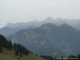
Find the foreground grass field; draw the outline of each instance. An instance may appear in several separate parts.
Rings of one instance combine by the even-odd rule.
[[[44,59],[36,56],[32,54],[30,54],[27,56],[23,55],[23,57],[17,56],[13,53],[16,53],[12,50],[13,51],[8,51],[7,49],[3,49],[3,53],[0,53],[0,60],[19,60],[18,58],[20,58],[20,60],[39,60],[44,60]],[[80,60],[77,58],[62,58],[64,59],[60,58],[57,58],[53,60]]]
[[[20,58],[20,60],[22,60],[45,60],[32,54],[30,54],[27,56],[23,55],[23,57],[17,56],[13,53],[16,53],[12,50],[13,51],[8,51],[7,49],[3,49],[3,53],[0,53],[0,60],[19,60],[18,58]]]
[[[58,59],[53,59],[56,60],[80,60],[77,58],[56,58]]]

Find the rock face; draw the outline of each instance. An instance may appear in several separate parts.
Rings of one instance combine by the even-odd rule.
[[[37,28],[35,28],[23,29],[19,31],[14,34],[12,34],[6,38],[11,39],[12,39],[12,40],[17,42],[23,45],[30,50],[36,54],[41,55],[41,54],[46,55],[54,56],[61,57],[62,55],[65,56],[72,54],[76,54],[80,53],[80,48],[79,50],[80,43],[79,45],[80,39],[80,31],[79,31],[71,26],[67,24],[62,24],[61,26],[57,26],[51,23],[47,23],[49,24],[44,24],[41,26]]]

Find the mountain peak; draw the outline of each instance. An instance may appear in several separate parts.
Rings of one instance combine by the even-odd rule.
[[[57,17],[57,20],[64,20],[61,18]]]
[[[7,23],[6,27],[8,27],[12,28],[14,24],[12,23]]]
[[[60,26],[71,27],[73,27],[68,24],[64,23]]]
[[[53,29],[57,28],[57,26],[51,23],[46,23],[48,24],[43,24],[41,27],[41,28],[46,29],[50,29],[55,28]]]
[[[47,20],[53,20],[53,18],[49,16],[48,15]]]
[[[36,23],[40,21],[34,20],[30,22],[36,22]]]
[[[74,30],[75,32],[76,29],[70,25],[69,25],[65,23],[61,25],[60,28],[62,28],[66,30],[68,29],[69,30]]]
[[[57,26],[52,23],[46,23],[41,26],[50,26],[48,27],[52,26],[50,27],[55,26]]]

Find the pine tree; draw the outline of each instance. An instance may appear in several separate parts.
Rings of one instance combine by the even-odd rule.
[[[67,57],[70,58],[70,56]]]
[[[1,45],[0,48],[0,53],[3,53],[3,49]]]
[[[17,44],[15,42],[13,46],[14,50],[17,50]]]
[[[62,59],[60,60],[63,60],[63,56],[61,56]]]
[[[9,44],[9,49],[12,50],[12,43],[10,39]]]
[[[20,56],[23,57],[22,54],[22,52],[20,52]]]
[[[0,46],[5,47],[6,49],[7,45],[7,41],[6,38],[2,35],[0,35]]]
[[[80,60],[80,53],[79,55],[78,53],[77,58],[79,58],[79,60]]]
[[[15,52],[15,55],[19,56],[17,55],[19,55],[19,51],[17,49]]]

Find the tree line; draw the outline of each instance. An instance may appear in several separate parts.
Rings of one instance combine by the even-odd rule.
[[[41,58],[44,58],[46,60],[66,60],[62,57],[64,56],[61,56],[61,59],[57,59],[57,57],[48,56],[44,55],[41,55]],[[73,59],[74,60],[80,60],[80,54],[76,55],[78,56],[72,55],[68,56],[67,60],[72,60]],[[79,59],[77,59],[77,58],[78,58]],[[71,59],[71,58],[72,58],[72,59]]]
[[[7,40],[3,35],[0,35],[0,53],[3,53],[4,52],[3,49],[4,48],[8,49],[10,51],[13,49],[15,51],[15,55],[23,57],[22,56],[24,55],[22,54],[27,55],[31,52],[30,51],[20,44],[16,43],[12,43],[11,40]]]

